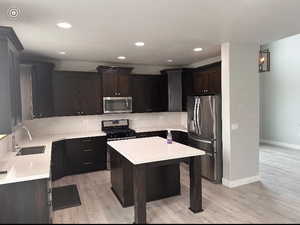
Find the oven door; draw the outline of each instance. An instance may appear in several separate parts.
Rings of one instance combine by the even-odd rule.
[[[105,114],[116,113],[131,113],[132,111],[132,97],[104,97],[103,100],[103,110]]]

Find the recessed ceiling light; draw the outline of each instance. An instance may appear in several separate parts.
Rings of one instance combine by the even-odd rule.
[[[145,45],[145,43],[143,42],[136,42],[135,45],[139,47],[141,47]]]
[[[60,22],[62,23],[57,23],[57,26],[60,28],[64,29],[68,29],[72,28],[72,25],[70,23],[66,22]]]
[[[119,56],[118,59],[121,60],[125,60],[127,58],[124,56]]]
[[[203,48],[198,47],[193,49],[195,50],[193,51],[198,52],[203,51]]]
[[[170,63],[172,63],[174,61],[171,59],[166,60]]]
[[[66,52],[64,51],[60,51],[59,54],[62,55],[66,55]]]

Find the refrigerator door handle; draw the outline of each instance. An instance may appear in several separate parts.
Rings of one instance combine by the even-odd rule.
[[[197,117],[197,98],[193,99],[195,100],[194,105],[194,116],[193,120],[194,126],[196,133],[198,132]]]
[[[197,111],[196,109],[197,113],[196,121],[197,121],[198,134],[201,135],[202,133],[200,121],[201,118],[199,117],[201,116],[200,113],[200,108],[201,100],[199,96],[197,99],[197,106],[196,104]]]
[[[211,141],[203,139],[192,137],[194,136],[189,136],[189,138],[195,141],[201,142],[204,143],[211,144],[215,141],[213,140]]]

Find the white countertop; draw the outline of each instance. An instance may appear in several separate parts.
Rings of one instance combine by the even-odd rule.
[[[0,134],[0,140],[8,135],[6,135],[6,134]]]
[[[21,148],[27,147],[44,146],[46,147],[44,154],[40,154],[21,156],[16,156],[17,152],[11,152],[7,154],[4,158],[0,160],[0,170],[6,170],[9,172],[6,174],[0,175],[0,185],[41,179],[46,179],[50,178],[51,166],[51,157],[52,143],[60,140],[80,138],[90,137],[105,136],[105,133],[101,132],[86,132],[84,133],[73,133],[54,135],[49,135],[45,137],[39,137],[35,138],[30,143],[29,141],[19,144]]]
[[[50,135],[38,137],[34,137],[32,142],[27,141],[23,143],[18,143],[21,148],[27,147],[44,146],[46,147],[44,154],[40,154],[23,156],[16,156],[16,152],[11,152],[7,154],[4,158],[0,159],[0,171],[5,170],[9,172],[6,174],[0,175],[0,185],[41,179],[46,179],[50,178],[51,166],[51,157],[52,143],[60,140],[80,138],[90,137],[105,136],[105,133],[97,131],[92,132],[76,133],[68,133],[64,134]],[[186,131],[185,127],[175,127],[171,128],[161,127],[149,127],[147,128],[133,128],[138,132],[147,132],[165,130],[175,130]]]
[[[167,144],[167,140],[163,138],[159,137],[150,137],[146,138],[143,138],[124,140],[107,142],[110,146],[135,165],[164,161],[169,160],[185,158],[198,156],[205,155],[205,152],[198,149],[174,142],[174,140],[172,144]]]

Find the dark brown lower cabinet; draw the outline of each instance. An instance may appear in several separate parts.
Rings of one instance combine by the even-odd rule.
[[[147,168],[146,173],[146,183],[147,191],[146,198],[147,202],[178,195],[182,194],[181,193],[180,180],[180,169],[179,164],[173,164],[171,165],[163,166],[159,167]],[[112,190],[117,197],[123,207],[128,207],[134,205],[133,180],[133,165],[126,159],[118,153],[113,149],[109,147],[110,154],[111,160],[111,178]]]
[[[186,145],[188,145],[188,134],[187,132],[179,131],[171,131],[173,141]]]
[[[101,136],[99,137],[72,139],[56,142],[52,144],[51,172],[53,181],[57,180],[65,176],[72,175],[100,170],[104,170],[107,169],[107,159],[106,140],[106,136]]]
[[[138,138],[153,137],[157,137],[155,136],[165,138],[167,137],[167,131],[153,131],[151,132],[140,132],[136,134],[136,137]]]
[[[51,177],[53,181],[60,179],[67,175],[68,171],[67,172],[66,161],[66,156],[65,145],[65,141],[57,141],[59,142],[54,142],[52,145],[51,165]]]
[[[51,182],[47,179],[42,179],[38,180],[17,183],[2,185],[0,187],[0,201],[1,205],[0,216],[0,224],[45,224],[52,223],[52,203]]]
[[[67,174],[70,175],[107,169],[107,159],[106,140],[106,136],[96,137],[86,138],[74,139],[66,140],[66,160]]]

